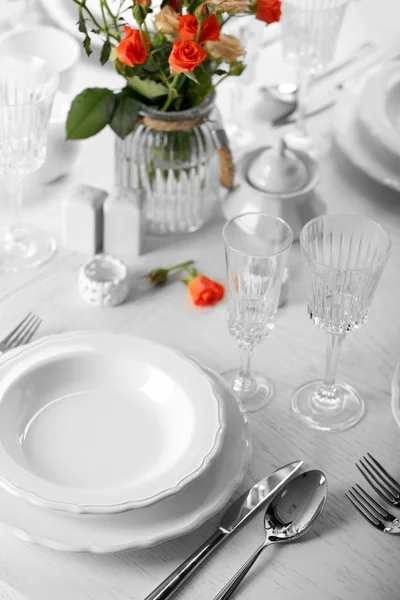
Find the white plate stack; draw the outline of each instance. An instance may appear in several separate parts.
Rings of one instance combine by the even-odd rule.
[[[336,107],[334,123],[337,143],[352,163],[376,181],[393,190],[400,192],[400,61],[397,59],[386,63],[375,71],[360,91],[345,94]]]
[[[24,540],[60,550],[102,553],[146,547],[189,532],[199,526],[223,507],[243,478],[251,453],[249,424],[234,397],[218,375],[170,348],[143,339],[113,334],[79,332],[49,337],[7,354],[0,363],[0,528]]]

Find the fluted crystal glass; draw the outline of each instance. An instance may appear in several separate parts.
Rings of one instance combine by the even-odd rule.
[[[287,143],[293,147],[301,149],[313,149],[315,142],[308,133],[306,119],[311,81],[314,76],[323,72],[332,60],[334,55],[338,36],[349,0],[282,0],[282,15],[281,19],[282,33],[282,47],[284,59],[295,66],[297,73],[298,95],[297,119],[294,127],[284,136]]]
[[[23,185],[25,176],[39,169],[44,163],[46,154],[47,128],[55,92],[58,85],[58,74],[39,58],[22,55],[14,55],[0,58],[0,171],[9,194],[13,210],[13,223],[0,227],[0,269],[15,271],[25,268],[36,267],[52,256],[55,250],[55,242],[49,235],[21,221],[21,208],[23,192]]]
[[[229,331],[236,339],[242,351],[242,361],[241,368],[230,371],[223,375],[240,400],[245,410],[249,412],[257,410],[265,406],[273,396],[273,386],[262,374],[256,373],[250,369],[251,358],[255,346],[265,340],[274,327],[274,321],[277,310],[283,275],[293,240],[293,232],[286,222],[271,215],[259,213],[246,213],[232,219],[225,224],[223,231],[225,246],[228,283]]]
[[[364,413],[364,403],[357,391],[347,383],[337,382],[335,377],[341,347],[347,332],[359,329],[366,321],[369,315],[373,298],[382,273],[390,252],[391,244],[389,236],[382,226],[358,214],[329,214],[314,219],[305,225],[300,236],[300,241],[308,288],[308,313],[314,324],[319,326],[327,335],[327,354],[325,376],[323,380],[307,383],[297,390],[292,398],[292,407],[297,417],[312,428],[329,431],[346,429],[357,423]]]

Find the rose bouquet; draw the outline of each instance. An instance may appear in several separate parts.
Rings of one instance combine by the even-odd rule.
[[[103,88],[86,89],[73,100],[67,122],[67,138],[80,139],[95,135],[107,125],[121,138],[128,136],[134,129],[139,117],[141,107],[146,106],[165,112],[186,110],[201,105],[205,100],[226,77],[240,75],[245,67],[243,60],[246,51],[236,37],[222,33],[224,26],[231,17],[237,15],[254,14],[256,18],[268,24],[280,20],[280,0],[164,0],[159,11],[153,14],[151,0],[135,0],[128,9],[125,0],[99,0],[101,18],[94,15],[87,5],[86,0],[74,0],[78,8],[78,30],[84,34],[84,47],[87,54],[91,55],[91,34],[101,35],[103,42],[100,58],[102,65],[111,60],[117,72],[124,80],[124,86],[115,91]]]

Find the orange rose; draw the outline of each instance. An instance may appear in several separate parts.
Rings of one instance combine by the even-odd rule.
[[[171,70],[175,72],[191,72],[203,62],[207,56],[206,51],[198,44],[193,41],[187,40],[188,41],[179,40],[173,41],[173,48],[168,60]]]
[[[224,286],[213,280],[203,275],[200,275],[188,282],[189,294],[193,303],[197,306],[208,306],[216,304],[223,299],[225,290],[224,291]]]
[[[119,60],[124,64],[132,67],[136,64],[142,64],[146,61],[148,52],[150,48],[147,38],[144,34],[145,45],[143,44],[140,33],[139,31],[131,29],[129,26],[125,26],[125,37],[118,45],[116,49],[116,53]]]
[[[256,18],[268,24],[279,21],[281,16],[281,0],[257,0],[256,9]]]
[[[178,31],[181,39],[187,41],[185,40],[195,41],[197,36],[198,26],[198,20],[196,16],[188,14],[183,16],[178,16]],[[199,38],[198,43],[203,43],[207,41],[218,40],[220,36],[220,26],[216,17],[213,13],[212,15],[203,21]]]

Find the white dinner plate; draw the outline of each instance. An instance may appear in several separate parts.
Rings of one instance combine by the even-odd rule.
[[[156,505],[112,515],[74,515],[58,511],[49,511],[31,504],[20,498],[14,497],[0,487],[0,529],[28,542],[35,543],[52,549],[77,552],[107,553],[148,547],[185,534],[197,528],[224,507],[244,477],[251,455],[251,436],[249,424],[231,391],[227,387],[221,377],[211,370],[204,368],[205,372],[213,381],[224,403],[226,414],[227,430],[221,452],[209,470],[193,483],[175,496],[164,499]]]
[[[359,95],[351,92],[344,94],[335,107],[334,116],[333,127],[337,143],[343,152],[352,163],[354,165],[367,174],[373,179],[383,185],[396,191],[400,191],[400,171],[398,159],[388,156],[386,152],[382,152],[381,147],[373,142],[368,135],[363,129],[357,116],[359,108]]]
[[[374,141],[396,157],[398,167],[400,168],[400,61],[396,60],[386,64],[369,78],[360,96],[359,111],[359,119]]]
[[[151,504],[178,492],[201,475],[211,465],[221,448],[225,430],[224,407],[211,382],[195,362],[168,347],[140,338],[114,334],[81,332],[47,337],[25,347],[0,363],[0,482],[7,490],[43,507],[80,513],[118,512]]]

